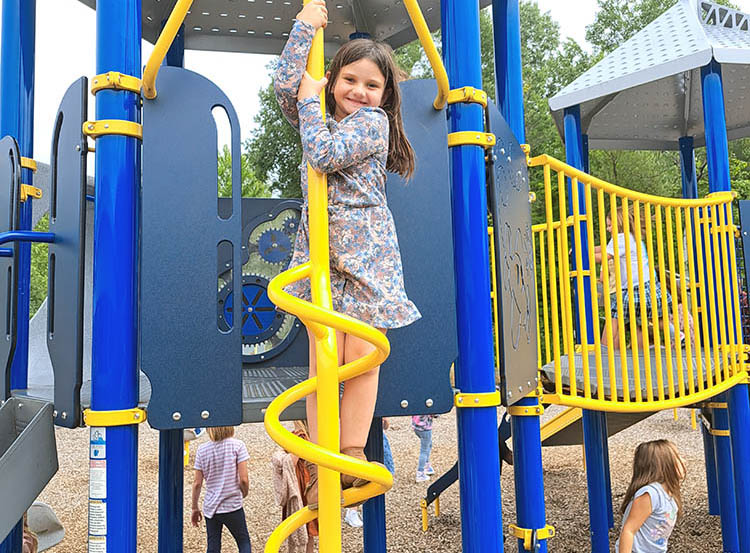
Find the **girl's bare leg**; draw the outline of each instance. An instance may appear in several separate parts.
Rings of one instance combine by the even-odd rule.
[[[341,449],[352,447],[364,448],[369,432],[374,412],[378,389],[379,367],[375,367],[368,372],[346,381],[344,385],[344,391],[341,403]],[[363,340],[350,335],[345,335],[344,362],[348,363],[364,356],[374,350],[374,346]],[[387,330],[377,329],[385,334]]]
[[[317,428],[317,395],[313,393],[306,397],[306,412],[308,428],[310,439],[313,443],[317,443],[318,439]],[[317,376],[317,361],[314,334],[308,329],[306,329],[308,334],[309,346],[309,377]],[[338,352],[338,362],[340,366],[343,361],[344,355],[345,335],[341,332],[337,331],[336,335]]]

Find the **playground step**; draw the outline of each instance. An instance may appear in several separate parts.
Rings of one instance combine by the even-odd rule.
[[[541,426],[541,432],[542,446],[580,445],[583,439],[582,420],[582,409],[569,407]],[[611,413],[606,413],[608,436],[611,436],[631,426],[653,414],[652,412],[626,413]]]
[[[58,469],[58,462],[53,422],[53,408],[51,403],[24,398],[12,397],[4,402],[0,408],[0,497],[4,498],[0,503],[0,542],[4,539],[21,518]]]

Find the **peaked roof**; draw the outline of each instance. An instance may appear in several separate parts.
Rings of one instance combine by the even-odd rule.
[[[750,15],[704,0],[679,0],[677,3],[549,100],[549,104],[561,135],[564,108],[580,105],[583,131],[588,134],[591,148],[603,149],[677,149],[680,136],[694,136],[696,147],[705,144],[701,92],[700,69],[713,59],[722,64],[727,129],[730,140],[750,135]]]

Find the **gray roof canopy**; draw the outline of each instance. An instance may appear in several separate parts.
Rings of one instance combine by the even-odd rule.
[[[696,146],[705,145],[700,69],[714,59],[722,65],[727,131],[729,140],[750,136],[750,16],[709,1],[699,0],[679,0],[676,4],[570,84],[548,101],[559,131],[563,135],[563,109],[580,104],[583,132],[588,134],[590,147],[600,149],[659,150],[675,150],[681,136],[694,136]]]
[[[185,49],[263,54],[279,54],[285,43],[294,18],[301,8],[303,0],[195,0],[185,20]],[[369,33],[373,39],[385,41],[395,48],[414,40],[416,36],[402,0],[328,0],[329,24],[326,30],[326,54],[331,55],[356,31]],[[163,22],[169,17],[175,0],[142,0],[142,28],[143,38],[154,43],[158,37]],[[429,28],[433,31],[440,26],[440,0],[421,0],[419,3]],[[79,0],[91,8],[95,8],[96,0]],[[481,7],[488,6],[491,0],[480,0]]]

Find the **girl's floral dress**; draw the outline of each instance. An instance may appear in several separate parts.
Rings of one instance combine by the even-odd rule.
[[[297,91],[304,72],[314,32],[313,26],[296,20],[280,59],[274,78],[276,96],[284,115],[300,133],[303,151],[302,177],[303,205],[301,218],[290,267],[309,261],[308,207],[306,163],[328,176],[328,202],[331,284],[334,309],[366,322],[378,328],[396,328],[405,326],[420,318],[419,310],[408,298],[404,287],[402,264],[393,217],[387,205],[385,190],[389,128],[387,116],[381,108],[361,108],[338,122],[329,116],[323,121],[319,98],[309,98],[297,103]],[[287,292],[310,302],[310,282],[305,279],[287,286]]]

